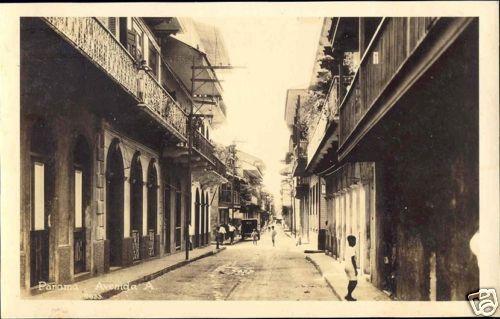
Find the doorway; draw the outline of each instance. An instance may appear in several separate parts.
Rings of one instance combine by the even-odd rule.
[[[86,263],[87,246],[86,225],[86,220],[90,204],[91,184],[91,154],[89,145],[83,136],[79,136],[76,141],[73,152],[74,170],[74,177],[73,181],[74,189],[73,195],[74,203],[74,217],[73,244],[74,274],[78,274],[87,270]]]
[[[31,143],[30,147],[31,163],[31,190],[30,195],[31,211],[30,243],[30,287],[38,285],[40,281],[49,281],[50,239],[51,217],[52,205],[54,194],[54,154],[55,150],[52,134],[44,120],[39,120],[34,125],[31,134]]]
[[[121,266],[122,262],[122,251],[123,227],[124,181],[124,170],[122,153],[119,145],[119,141],[116,138],[111,144],[108,151],[106,169],[106,237],[109,242],[109,250],[110,266]]]
[[[157,173],[155,165],[155,161],[154,159],[150,161],[148,169],[148,180],[147,185],[148,189],[147,210],[147,227],[149,240],[148,241],[148,255],[151,257],[155,256],[157,252],[155,250],[156,239],[157,223],[157,216],[158,186],[158,182]]]
[[[131,213],[131,221],[132,253],[133,259],[134,261],[139,260],[145,256],[141,256],[141,240],[143,221],[143,180],[142,167],[140,159],[140,153],[136,152],[132,158],[130,178],[130,197],[131,203],[130,207]]]

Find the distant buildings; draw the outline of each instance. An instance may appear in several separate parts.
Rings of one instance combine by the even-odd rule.
[[[258,219],[262,225],[270,219],[270,215],[274,214],[273,197],[263,189],[263,179],[265,166],[262,160],[248,153],[236,149],[236,145],[231,145],[223,151],[221,158],[227,158],[226,162],[228,169],[228,183],[222,185],[219,192],[219,220],[223,223],[227,223],[233,221],[237,224],[240,219]]]
[[[400,17],[396,18],[335,18],[325,18],[318,51],[314,80],[308,90],[288,90],[284,117],[291,131],[289,154],[285,155],[291,174],[284,172],[283,193],[289,190],[294,199],[289,209],[291,216],[287,220],[292,231],[313,242],[339,260],[343,260],[347,235],[354,235],[358,239],[357,256],[360,274],[378,287],[403,300],[463,300],[466,294],[479,288],[479,273],[477,259],[468,245],[479,226],[478,167],[478,20],[473,18]]]

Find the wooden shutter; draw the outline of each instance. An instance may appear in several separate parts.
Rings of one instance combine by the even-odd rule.
[[[117,35],[117,18],[113,17],[109,17],[108,20],[108,28],[112,34],[116,37]]]

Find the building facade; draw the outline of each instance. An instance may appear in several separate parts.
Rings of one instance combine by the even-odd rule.
[[[199,169],[210,171],[219,177],[225,175],[225,166],[214,158],[207,130],[197,127],[193,139],[192,161],[198,163],[192,170],[187,160],[189,131],[188,118],[193,99],[171,61],[166,60],[172,35],[184,31],[177,18],[133,18],[119,17],[93,18],[45,18],[21,18],[21,287],[26,288],[35,287],[41,282],[68,283],[154,258],[186,249],[185,231],[194,218],[189,218],[192,198],[199,194],[199,217],[209,221],[211,197],[215,192],[202,186],[199,192],[193,191],[191,182]],[[199,226],[204,244],[209,240]],[[200,120],[209,122],[211,117],[203,116]]]
[[[327,220],[325,246],[326,252],[343,261],[347,235],[354,235],[358,240],[356,255],[361,274],[379,288],[402,300],[462,300],[466,294],[479,288],[479,271],[476,257],[469,248],[469,242],[478,229],[479,212],[478,181],[478,20],[473,18],[401,17],[397,18],[326,18],[322,37],[329,41],[320,40],[320,49],[331,58],[323,65],[331,74],[328,92],[323,100],[324,116],[308,131],[304,170],[301,179],[305,181],[297,193],[302,192],[300,207],[315,210],[311,197],[325,207]],[[311,192],[311,180],[325,180],[325,191]],[[305,213],[300,221],[310,222]]]

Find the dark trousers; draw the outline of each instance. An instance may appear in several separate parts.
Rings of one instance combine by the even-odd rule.
[[[229,232],[230,239],[230,243],[233,244],[234,238],[234,230],[233,232]]]

